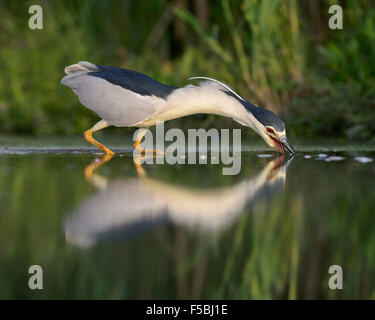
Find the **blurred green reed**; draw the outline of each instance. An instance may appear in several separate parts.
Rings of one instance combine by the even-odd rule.
[[[303,53],[302,49],[304,40],[300,34],[296,1],[281,1],[277,0],[261,1],[243,1],[240,6],[240,16],[244,21],[240,24],[231,7],[230,1],[224,0],[220,3],[233,45],[227,48],[229,52],[223,50],[219,41],[210,37],[199,27],[199,23],[190,12],[176,7],[175,12],[179,17],[194,27],[196,31],[215,53],[221,56],[229,69],[236,70],[245,94],[249,95],[249,100],[254,99],[280,113],[281,104],[290,96],[290,92],[294,84],[302,79],[303,61]]]
[[[291,136],[327,136],[372,139],[375,132],[374,84],[375,74],[374,48],[375,44],[375,5],[369,0],[349,0],[342,3],[344,12],[344,30],[329,30],[328,25],[328,7],[336,1],[259,0],[209,1],[178,1],[157,0],[145,1],[100,1],[96,0],[55,2],[39,1],[44,10],[44,30],[33,31],[27,28],[29,1],[0,0],[0,132],[32,134],[66,134],[81,133],[98,118],[80,105],[74,94],[59,84],[65,66],[80,60],[135,69],[148,74],[163,82],[179,86],[187,84],[186,78],[196,75],[213,77],[226,82],[250,101],[270,109],[283,116],[288,123],[288,131]],[[233,126],[232,120],[211,116],[176,119],[177,126]]]

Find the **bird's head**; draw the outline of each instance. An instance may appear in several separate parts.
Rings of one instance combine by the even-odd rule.
[[[255,126],[256,130],[269,146],[275,149],[282,154],[285,154],[285,149],[289,150],[293,154],[295,154],[295,150],[290,144],[287,138],[286,133],[284,122],[276,115],[272,112],[258,107],[253,105],[247,108],[250,113],[254,116],[256,122]]]

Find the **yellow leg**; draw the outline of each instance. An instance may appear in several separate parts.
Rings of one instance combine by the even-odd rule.
[[[97,147],[103,151],[108,155],[114,155],[115,153],[105,146],[97,141],[92,137],[93,132],[100,130],[109,126],[111,125],[106,122],[107,121],[101,120],[90,129],[86,131],[85,130],[84,136],[86,140],[87,141],[93,145]]]
[[[133,161],[137,171],[139,177],[146,177],[147,175],[145,171],[142,167],[141,160],[145,160],[147,158],[160,156],[164,155],[164,151],[146,149],[141,146],[141,142],[148,129],[146,128],[142,128],[137,131],[137,133],[133,147],[133,148],[135,152],[133,155]]]
[[[144,148],[140,147],[141,142],[148,129],[146,128],[141,128],[137,130],[136,133],[135,141],[133,145],[134,150],[142,151],[143,149]]]
[[[137,147],[141,144],[141,140],[136,140],[133,145],[133,148],[136,149],[137,149]]]
[[[142,139],[146,133],[148,129],[146,128],[141,128],[143,129],[139,129],[136,139],[133,145],[133,149],[143,155],[147,154],[146,153],[150,154],[151,153],[155,156],[159,155],[160,156],[164,155],[164,152],[159,150],[154,149],[154,150],[147,149],[140,146]]]

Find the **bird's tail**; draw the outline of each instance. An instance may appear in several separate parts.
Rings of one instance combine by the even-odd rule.
[[[64,70],[67,75],[69,75],[79,73],[83,73],[87,72],[96,71],[98,70],[98,68],[95,64],[85,61],[81,61],[77,63],[66,67],[65,68]]]
[[[98,71],[100,69],[94,64],[89,62],[83,61],[81,61],[76,64],[75,64],[65,67],[64,71],[67,74],[61,81],[62,84],[67,86],[73,89],[75,84],[71,80],[76,79],[76,75],[77,76],[90,72],[94,71]]]

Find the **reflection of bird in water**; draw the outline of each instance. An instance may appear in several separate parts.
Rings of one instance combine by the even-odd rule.
[[[268,198],[284,187],[287,169],[292,159],[285,163],[282,156],[269,162],[257,175],[252,178],[244,180],[233,186],[204,190],[191,189],[184,187],[169,184],[143,176],[141,178],[125,179],[107,182],[104,177],[94,174],[92,182],[99,187],[100,191],[82,202],[77,210],[66,221],[64,225],[67,240],[81,246],[87,246],[101,240],[119,235],[123,236],[140,233],[150,228],[165,222],[186,226],[204,232],[211,232],[219,230],[231,224],[243,211],[247,204],[253,204],[262,197]]]
[[[81,103],[100,116],[101,120],[90,129],[85,132],[85,139],[109,155],[114,155],[113,151],[97,141],[92,137],[93,133],[109,126],[126,127],[141,127],[133,147],[138,149],[142,139],[146,132],[148,127],[155,125],[158,121],[166,121],[198,113],[215,114],[230,118],[243,125],[251,128],[259,134],[269,146],[284,154],[286,149],[295,154],[294,150],[287,139],[284,122],[272,112],[250,103],[233,91],[229,86],[214,79],[202,77],[190,78],[205,80],[199,86],[189,85],[179,88],[163,84],[143,74],[130,70],[119,68],[96,65],[92,63],[82,61],[65,68],[66,75],[60,83],[70,88],[77,94]]]

